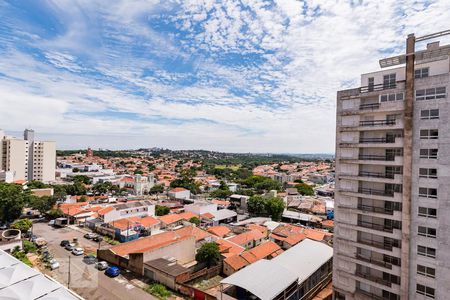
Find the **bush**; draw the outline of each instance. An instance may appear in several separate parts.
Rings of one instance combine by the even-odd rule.
[[[220,253],[219,246],[214,242],[210,242],[212,243],[206,243],[201,246],[196,255],[196,260],[200,263],[204,263],[209,267],[213,266],[218,264],[220,257]]]
[[[189,219],[189,222],[198,226],[200,223],[201,222],[199,218],[197,217],[193,217]]]
[[[169,214],[170,210],[170,208],[165,206],[157,205],[156,204],[155,211],[156,216],[163,216]]]
[[[37,246],[33,243],[29,241],[25,240],[23,242],[23,251],[26,253],[35,253],[37,250]]]
[[[12,250],[11,255],[18,259],[22,262],[31,267],[33,267],[32,263],[31,262],[28,258],[24,252],[20,251],[20,248],[17,246]]]
[[[18,219],[20,220],[16,220],[11,226],[12,228],[20,230],[22,233],[26,233],[32,226],[32,221],[28,219]]]
[[[155,283],[148,286],[145,290],[147,292],[161,299],[166,299],[171,296],[171,292],[167,290],[167,289],[164,285]]]

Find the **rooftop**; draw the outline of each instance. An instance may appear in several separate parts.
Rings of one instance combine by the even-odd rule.
[[[144,264],[167,274],[175,277],[182,274],[189,272],[189,269],[184,267],[173,261],[163,258],[159,258],[157,259],[145,262]]]

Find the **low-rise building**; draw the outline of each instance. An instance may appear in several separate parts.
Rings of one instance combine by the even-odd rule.
[[[187,189],[180,187],[179,187],[171,189],[168,193],[168,196],[172,199],[180,199],[185,200],[190,199],[191,195],[190,191]]]
[[[108,223],[116,220],[125,218],[130,217],[136,217],[155,216],[155,204],[149,201],[145,200],[143,201],[138,201],[119,204],[108,206],[103,209],[98,211],[98,213],[103,219],[105,223]]]
[[[264,236],[260,231],[256,230],[250,230],[230,238],[228,240],[247,249],[250,249],[255,247],[262,243]]]

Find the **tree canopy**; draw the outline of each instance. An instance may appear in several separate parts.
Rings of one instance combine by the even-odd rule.
[[[310,196],[314,195],[314,191],[312,187],[312,186],[309,185],[305,183],[299,183],[295,185],[295,186],[300,194],[303,195]]]
[[[166,215],[170,213],[170,208],[165,206],[157,205],[156,204],[155,211],[156,216],[161,216]]]
[[[220,258],[220,254],[219,247],[216,243],[212,242],[211,243],[207,243],[203,244],[197,252],[196,257],[197,262],[202,263],[204,263],[209,267],[213,266],[218,264]]]
[[[258,195],[250,197],[247,203],[248,211],[252,214],[260,216],[269,216],[276,221],[280,220],[285,207],[284,201],[282,199],[275,197],[267,198],[263,198],[265,197]]]
[[[20,216],[25,205],[26,200],[26,196],[22,186],[19,185],[0,182],[0,218],[1,222],[12,222]]]

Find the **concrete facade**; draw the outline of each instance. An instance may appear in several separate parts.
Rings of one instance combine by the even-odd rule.
[[[336,168],[335,223],[333,281],[336,299],[447,299],[450,288],[447,278],[450,271],[450,253],[447,249],[450,239],[450,220],[444,217],[450,213],[450,125],[449,121],[450,103],[448,99],[450,63],[448,53],[450,48],[433,43],[420,53],[415,52],[415,39],[412,34],[407,41],[407,54],[391,65],[407,64],[402,66],[361,75],[361,88],[337,92]]]

